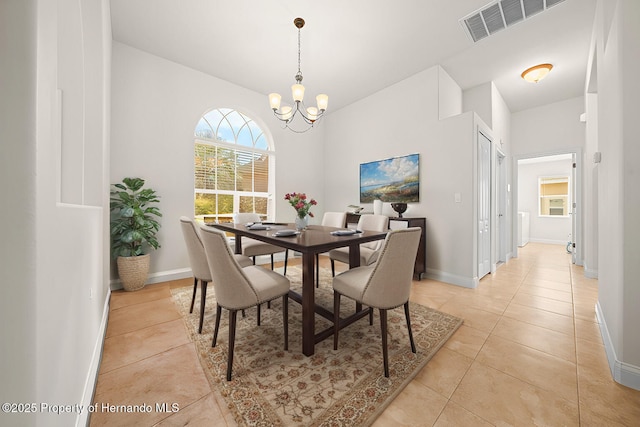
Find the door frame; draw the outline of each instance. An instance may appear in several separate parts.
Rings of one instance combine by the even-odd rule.
[[[572,257],[572,262],[579,266],[583,266],[583,253],[584,249],[583,234],[583,199],[582,195],[583,181],[583,149],[579,147],[564,149],[515,155],[512,156],[512,183],[513,189],[512,193],[514,202],[511,208],[511,218],[517,218],[518,202],[518,196],[518,162],[519,160],[557,155],[566,154],[571,154],[575,160],[576,165],[575,170],[575,179],[571,180],[571,190],[575,195],[573,213],[571,216],[572,224],[572,229],[576,231],[572,238],[575,245]],[[517,232],[517,220],[512,221],[512,239],[513,257],[518,257]]]

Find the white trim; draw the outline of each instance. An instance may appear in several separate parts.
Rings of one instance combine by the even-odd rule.
[[[632,388],[636,390],[640,390],[640,367],[619,361],[616,354],[606,323],[599,301],[598,300],[595,307],[596,315],[598,320],[607,358],[609,366],[613,379],[617,382],[625,386]]]
[[[585,266],[584,269],[584,276],[591,279],[597,279],[598,277],[598,270],[596,269],[590,269]]]
[[[451,284],[468,288],[477,288],[479,281],[478,277],[473,278],[456,275],[431,268],[427,268],[424,274],[426,278]]]
[[[549,244],[566,246],[567,245],[567,241],[556,240],[548,239],[541,239],[531,238],[531,236],[528,242]]]
[[[183,268],[181,269],[177,269],[154,273],[149,274],[147,279],[145,285],[163,282],[168,281],[177,280],[194,277],[190,268]],[[115,279],[110,282],[111,290],[115,290],[122,289],[122,284],[119,279]]]
[[[101,362],[105,337],[109,314],[111,290],[107,288],[107,293],[104,304],[102,316],[92,357],[84,387],[82,398],[80,403],[80,407],[85,409],[77,415],[76,419],[75,426],[85,426],[89,425],[89,413],[87,409],[93,402],[94,394],[99,370]]]

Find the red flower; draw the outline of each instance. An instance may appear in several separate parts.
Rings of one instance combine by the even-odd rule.
[[[317,205],[317,200],[313,199],[308,200],[308,199],[305,193],[296,193],[294,192],[285,194],[284,199],[288,201],[295,210],[300,218],[304,218],[306,216],[314,217],[313,213],[309,211],[311,207]]]

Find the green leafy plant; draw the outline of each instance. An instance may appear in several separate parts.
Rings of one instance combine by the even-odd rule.
[[[145,245],[156,249],[160,247],[156,235],[160,227],[159,223],[156,218],[163,216],[155,204],[159,202],[159,198],[156,194],[155,190],[142,188],[145,182],[142,178],[124,178],[122,182],[112,186],[110,202],[111,216],[111,243],[112,255],[115,259],[120,256],[127,257],[143,255]]]

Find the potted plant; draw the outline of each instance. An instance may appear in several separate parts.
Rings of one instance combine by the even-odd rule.
[[[117,260],[118,273],[125,290],[130,291],[139,290],[144,286],[148,274],[150,255],[144,251],[151,247],[155,249],[160,247],[156,235],[160,227],[160,225],[156,218],[163,216],[155,204],[159,202],[159,198],[154,190],[147,188],[143,189],[145,181],[140,178],[124,178],[122,182],[112,186],[110,202],[111,216],[111,250],[113,258]]]

